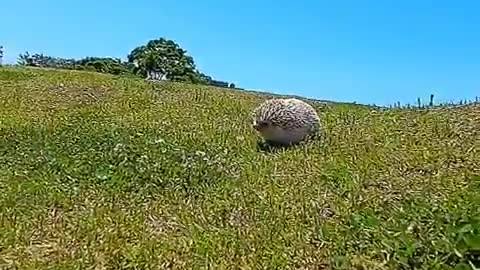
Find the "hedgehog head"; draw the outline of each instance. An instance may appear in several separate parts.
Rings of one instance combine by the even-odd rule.
[[[255,130],[260,131],[264,130],[265,129],[270,127],[271,126],[271,122],[266,120],[255,121],[254,119],[253,127]]]
[[[261,120],[257,121],[254,121],[253,128],[262,135],[262,137],[266,138],[267,139],[276,137],[283,133],[283,128],[282,127],[277,125],[273,122],[268,120]]]
[[[258,131],[264,131],[268,129],[280,129],[291,128],[289,127],[296,122],[292,121],[295,117],[295,111],[289,108],[288,99],[284,99],[274,98],[265,101],[257,107],[253,113],[253,127]]]
[[[253,113],[252,125],[255,130],[267,138],[279,133],[283,129],[285,124],[281,122],[283,118],[278,116],[284,109],[284,103],[277,99],[273,99],[266,101],[258,107],[256,109]]]

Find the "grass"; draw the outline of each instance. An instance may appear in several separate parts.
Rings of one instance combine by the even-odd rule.
[[[324,139],[271,153],[259,151],[257,147],[258,136],[249,125],[250,111],[266,97],[246,92],[176,83],[153,84],[140,80],[83,72],[11,68],[2,68],[0,76],[0,269],[374,269],[472,269],[480,264],[480,105],[430,111],[402,110],[375,111],[364,106],[337,104],[317,107],[324,129]]]

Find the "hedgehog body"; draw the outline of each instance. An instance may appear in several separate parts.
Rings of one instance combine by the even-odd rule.
[[[261,135],[267,141],[285,145],[297,143],[307,138],[307,136],[312,135],[318,131],[320,127],[320,119],[314,108],[309,104],[296,98],[274,98],[265,101],[256,108],[253,113],[253,126]]]

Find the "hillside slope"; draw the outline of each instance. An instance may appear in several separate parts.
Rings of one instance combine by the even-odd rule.
[[[50,267],[66,269],[133,269],[160,268],[182,269],[212,266],[216,269],[271,269],[275,268],[314,269],[446,269],[477,263],[480,238],[480,134],[480,106],[476,105],[448,110],[375,112],[363,107],[334,105],[318,108],[324,128],[324,140],[277,152],[263,152],[256,149],[258,137],[250,126],[250,112],[263,98],[259,95],[208,87],[170,83],[152,84],[144,81],[91,73],[7,68],[0,71],[0,268],[43,269]]]

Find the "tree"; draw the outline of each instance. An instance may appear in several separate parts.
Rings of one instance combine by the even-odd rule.
[[[27,52],[24,54],[20,54],[17,61],[19,65],[29,66],[44,67],[54,68],[69,69],[76,69],[76,61],[73,59],[66,59],[55,57],[47,56],[43,54],[38,54],[38,53],[31,55]]]
[[[85,69],[94,71],[102,73],[108,73],[116,75],[123,74],[127,74],[131,72],[129,64],[117,58],[101,57],[86,57],[76,61],[76,64],[84,68]]]
[[[220,87],[230,87],[235,88],[236,86],[227,82],[211,79],[213,78],[197,70],[193,58],[175,42],[164,38],[151,40],[144,45],[134,48],[127,57],[127,62],[118,58],[102,57],[86,57],[82,59],[66,59],[57,57],[53,57],[38,53],[30,54],[27,52],[20,54],[17,61],[19,65],[41,67],[82,70],[86,70],[117,75],[140,75],[144,78],[156,80],[163,79],[186,82],[196,84],[212,85]]]
[[[177,81],[197,82],[202,81],[197,70],[196,69],[194,61],[192,57],[187,55],[186,50],[182,49],[178,44],[171,40],[161,38],[159,39],[151,40],[145,45],[134,48],[128,56],[128,62],[135,64],[134,72],[143,76],[145,78],[150,71],[157,71],[166,74],[167,79]]]
[[[23,53],[25,54],[19,54],[19,56],[17,62],[19,65],[24,66],[29,66],[33,65],[33,59],[28,52]]]
[[[123,61],[117,58],[101,57],[86,57],[80,60],[72,59],[67,59],[56,57],[52,57],[37,53],[32,55],[27,52],[23,54],[20,54],[17,61],[19,65],[41,67],[81,70],[86,70],[117,75],[131,73],[131,64]]]
[[[205,74],[201,72],[197,71],[197,77],[196,75],[197,81],[198,83],[202,84],[206,84],[208,85],[213,80],[212,77]]]

